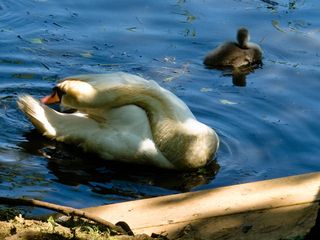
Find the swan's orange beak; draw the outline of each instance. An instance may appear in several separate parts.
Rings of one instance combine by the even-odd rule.
[[[41,99],[41,102],[44,104],[50,104],[59,103],[61,100],[58,93],[56,92],[58,91],[53,91],[53,93],[52,94],[45,97]]]

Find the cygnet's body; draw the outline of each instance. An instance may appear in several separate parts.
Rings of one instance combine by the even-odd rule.
[[[20,108],[39,131],[47,137],[59,141],[77,145],[88,151],[98,153],[103,159],[150,165],[170,169],[190,169],[204,166],[212,157],[218,149],[219,140],[217,135],[213,129],[198,121],[184,102],[172,93],[162,88],[155,81],[149,81],[137,76],[119,72],[121,73],[83,75],[75,76],[64,79],[56,85],[52,94],[42,99],[42,103],[48,103],[60,102],[62,106],[76,109],[76,113],[60,113],[34,99],[30,96],[20,96],[18,102]]]
[[[210,67],[238,67],[255,64],[261,63],[263,51],[259,45],[254,43],[249,42],[250,38],[248,30],[245,28],[240,28],[237,33],[237,42],[226,42],[222,44],[215,49],[206,56],[204,60],[204,64]]]

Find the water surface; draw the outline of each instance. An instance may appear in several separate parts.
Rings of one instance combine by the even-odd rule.
[[[84,207],[202,189],[304,173],[320,170],[319,156],[320,114],[319,102],[320,76],[320,22],[319,17],[320,5],[317,0],[304,1],[228,0],[224,1],[212,0],[193,1],[189,0],[141,1],[67,0],[63,1],[43,0],[2,0],[0,4],[0,124],[2,131],[0,137],[0,195],[18,197],[25,196],[77,207]],[[217,157],[208,168],[195,173],[179,173],[150,168],[105,162],[93,155],[84,153],[77,148],[45,139],[38,134],[16,106],[16,101],[19,94],[27,93],[39,98],[49,93],[57,79],[76,74],[113,72],[124,71],[152,79],[173,92],[185,101],[199,120],[214,128],[220,136],[221,144]],[[246,76],[246,87],[234,86],[228,73],[204,68],[202,64],[203,56],[222,41],[234,39],[237,28],[245,26],[251,31],[251,40],[260,44],[264,51],[263,67]]]

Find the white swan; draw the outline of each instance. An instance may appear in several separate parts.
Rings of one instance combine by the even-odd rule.
[[[249,42],[250,38],[249,31],[245,28],[240,28],[237,33],[237,42],[226,42],[222,44],[208,54],[206,56],[203,63],[210,67],[240,67],[246,65],[256,64],[261,63],[263,52],[259,45],[251,42]]]
[[[62,106],[77,109],[77,112],[71,114],[58,112],[41,103],[28,95],[20,96],[18,100],[19,107],[42,134],[49,138],[59,141],[79,145],[86,151],[98,153],[101,157],[106,159],[150,165],[170,169],[190,169],[204,166],[212,157],[218,149],[219,140],[217,135],[213,129],[197,121],[185,103],[172,93],[162,88],[155,81],[148,81],[135,75],[119,72],[120,73],[82,75],[65,78],[57,84],[50,96],[43,98],[42,103],[50,103],[60,101]]]

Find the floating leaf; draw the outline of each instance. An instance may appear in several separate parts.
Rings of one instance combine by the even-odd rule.
[[[82,57],[88,58],[92,58],[92,53],[90,52],[84,52],[80,54]]]
[[[211,88],[206,88],[204,87],[199,90],[202,92],[210,92],[214,90]]]
[[[164,79],[164,82],[170,82],[176,78],[172,76],[173,77],[168,77]]]
[[[32,43],[37,44],[41,44],[45,41],[41,38],[34,38],[29,41]]]
[[[284,31],[280,26],[280,24],[278,20],[272,20],[272,25],[279,31],[285,33],[285,29]]]
[[[192,15],[188,15],[187,18],[187,22],[191,23],[192,22],[196,19],[196,17]]]
[[[224,99],[220,99],[220,103],[227,105],[235,105],[239,103],[234,102]]]

